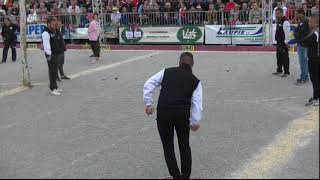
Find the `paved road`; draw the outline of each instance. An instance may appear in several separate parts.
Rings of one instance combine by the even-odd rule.
[[[62,97],[53,97],[48,94],[47,79],[47,66],[40,51],[34,50],[30,56],[33,83],[38,84],[33,89],[10,96],[0,97],[0,177],[5,178],[158,178],[168,175],[164,161],[160,142],[154,119],[143,114],[142,87],[145,80],[151,75],[163,68],[177,65],[179,52],[161,52],[150,57],[145,56],[153,52],[115,52],[103,54],[104,63],[93,65],[89,64],[88,51],[69,51],[67,55],[65,71],[74,75],[83,71],[119,62],[128,62],[102,70],[96,69],[91,72],[67,82],[59,83],[64,90]],[[302,106],[311,93],[310,84],[298,87],[293,85],[298,73],[297,59],[292,54],[292,76],[286,79],[271,76],[275,62],[273,54],[263,53],[216,53],[195,53],[195,73],[202,81],[204,88],[204,118],[201,124],[201,131],[191,134],[191,140],[193,155],[193,178],[224,178],[229,177],[250,162],[252,158],[277,139],[293,120],[306,116],[311,109]],[[319,178],[319,150],[318,146],[319,132],[316,127],[307,137],[308,141],[304,141],[293,151],[284,152],[284,156],[288,156],[287,160],[268,169],[267,177],[276,178]],[[8,63],[0,65],[0,85],[14,87],[19,80],[20,70],[19,64]],[[139,56],[144,56],[131,62],[126,61]],[[231,68],[228,73],[225,68]]]

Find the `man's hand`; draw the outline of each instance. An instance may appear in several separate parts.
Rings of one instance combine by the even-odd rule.
[[[200,128],[200,125],[198,124],[191,124],[190,127],[191,130],[195,132],[196,131]]]
[[[51,61],[52,56],[51,55],[47,55],[46,58],[48,62]]]
[[[154,108],[151,106],[146,106],[145,109],[145,113],[148,115],[152,115],[153,114]]]

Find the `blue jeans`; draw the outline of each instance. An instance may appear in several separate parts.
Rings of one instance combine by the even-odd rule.
[[[300,68],[301,72],[300,79],[303,80],[308,80],[308,61],[307,52],[307,48],[301,47],[303,46],[298,45],[297,48],[298,55],[299,59]]]

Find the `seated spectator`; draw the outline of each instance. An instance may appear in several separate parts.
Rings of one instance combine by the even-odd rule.
[[[7,14],[8,9],[3,3],[2,1],[0,4],[0,16],[6,16]]]
[[[253,3],[252,6],[252,8],[249,13],[249,24],[261,24],[262,22],[262,9],[260,8],[259,7],[257,3]]]

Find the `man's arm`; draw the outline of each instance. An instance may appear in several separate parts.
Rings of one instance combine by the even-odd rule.
[[[290,40],[290,34],[289,36],[290,30],[290,25],[289,21],[285,21],[283,24],[283,28],[285,35],[285,44],[288,44]]]
[[[200,81],[197,87],[193,93],[192,97],[191,108],[190,123],[191,127],[193,125],[199,125],[200,119],[201,121],[203,107],[202,106],[202,86]]]
[[[164,71],[165,71],[164,69],[162,70],[153,76],[149,79],[148,79],[144,85],[143,92],[143,100],[146,107],[149,107],[153,105],[153,95],[155,91],[156,88],[160,86],[164,75]]]
[[[52,52],[51,51],[50,40],[50,36],[48,32],[44,32],[42,33],[43,47],[46,55],[51,56]]]

